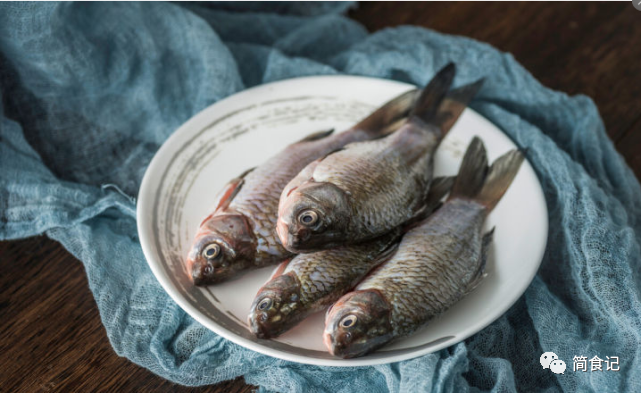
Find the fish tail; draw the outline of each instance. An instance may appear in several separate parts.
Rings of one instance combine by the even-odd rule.
[[[466,152],[449,199],[458,197],[472,199],[482,204],[490,211],[496,206],[514,179],[524,159],[523,154],[517,150],[512,150],[501,156],[488,168],[486,150],[480,138],[474,137]]]
[[[482,87],[484,79],[477,80],[479,81],[459,87],[448,92],[438,109],[436,116],[432,123],[439,127],[443,134],[443,135],[447,134],[459,118],[465,109]]]
[[[450,88],[456,73],[456,67],[453,63],[449,63],[437,73],[423,90],[421,94],[418,98],[410,114],[410,121],[418,119],[426,124],[434,124],[438,119],[439,109],[447,93]]]
[[[456,197],[461,197],[471,199],[475,198],[483,186],[488,170],[488,162],[486,150],[480,138],[474,137],[471,143],[469,144],[460,167],[458,174],[450,195],[450,199]]]
[[[408,115],[421,91],[415,89],[400,95],[383,105],[353,127],[353,129],[363,130],[374,135],[373,139],[377,136],[382,137],[396,130],[404,120]]]
[[[486,206],[489,211],[493,209],[507,190],[517,173],[524,159],[523,154],[517,150],[512,150],[495,160],[489,169],[485,182],[476,199]]]

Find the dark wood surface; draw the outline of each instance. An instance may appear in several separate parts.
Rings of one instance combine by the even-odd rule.
[[[641,12],[636,11],[628,1],[611,3],[583,3],[364,3],[348,15],[362,23],[371,31],[406,24],[423,26],[446,33],[463,35],[487,42],[504,51],[511,52],[517,60],[545,85],[572,94],[583,93],[593,98],[600,110],[610,137],[637,175],[641,177],[641,74],[638,70],[641,58]],[[186,388],[169,382],[115,354],[109,343],[87,283],[82,264],[69,254],[58,244],[44,237],[0,243],[0,392],[74,392],[107,391],[134,392],[161,391],[184,392],[248,392],[254,390],[241,379],[203,388]]]

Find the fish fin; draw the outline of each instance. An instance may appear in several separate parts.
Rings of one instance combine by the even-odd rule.
[[[519,150],[511,150],[494,161],[489,170],[482,188],[475,199],[485,206],[490,212],[495,207],[509,187],[519,170],[525,156]]]
[[[483,234],[482,244],[481,261],[477,275],[480,274],[484,274],[488,256],[490,246],[493,240],[493,236],[495,231],[495,226],[493,228],[484,235]]]
[[[480,138],[474,137],[467,149],[456,180],[449,198],[465,198],[472,199],[485,206],[488,211],[492,210],[507,190],[517,173],[524,159],[523,154],[517,150],[511,150],[494,161],[490,167],[487,166],[487,156],[485,148]]]
[[[438,126],[444,135],[451,129],[468,105],[476,95],[483,85],[484,79],[480,79],[477,81],[452,90],[448,93],[439,107],[436,116],[432,123]]]
[[[444,176],[442,177],[436,177],[432,180],[427,196],[426,195],[425,203],[429,210],[433,211],[435,206],[438,205],[442,198],[449,192],[450,192],[456,179],[456,176]]]
[[[299,143],[302,142],[307,142],[314,141],[322,139],[331,135],[335,130],[333,127],[332,129],[321,131],[316,132],[309,135],[299,141]]]
[[[488,275],[485,272],[489,250],[490,245],[492,241],[495,228],[493,228],[483,236],[482,241],[482,245],[480,258],[479,265],[473,276],[466,289],[466,294],[474,290],[482,281]]]
[[[415,227],[421,222],[442,206],[441,199],[450,191],[457,176],[444,176],[442,177],[437,177],[432,180],[428,193],[424,200],[423,204],[415,214],[407,221],[403,227],[403,234]]]
[[[404,93],[391,100],[373,112],[368,116],[351,128],[358,129],[373,134],[379,134],[380,137],[384,137],[397,129],[401,125],[398,121],[407,117],[421,91],[418,88]]]
[[[398,236],[394,236],[391,238],[392,240],[380,254],[376,258],[372,266],[365,276],[351,283],[349,292],[353,291],[359,283],[364,281],[372,275],[373,275],[388,261],[394,256],[398,249],[400,244],[400,236],[402,233],[402,231],[398,230]]]
[[[289,257],[291,258],[286,259],[278,265],[274,271],[272,273],[269,279],[268,278],[268,282],[272,280],[272,279],[281,275],[282,275],[286,268],[293,258],[294,257]]]
[[[397,231],[398,236],[392,236],[389,243],[386,247],[379,255],[377,258],[380,264],[388,260],[395,254],[398,249],[399,245],[400,231]]]
[[[327,158],[329,156],[335,153],[345,150],[347,148],[344,146],[335,149],[329,152],[317,160],[317,162],[320,162]]]
[[[244,183],[244,178],[252,171],[257,167],[254,167],[247,170],[240,175],[236,178],[232,179],[223,189],[219,194],[218,202],[217,202],[215,210],[216,211],[227,208],[233,199],[241,189]]]
[[[488,162],[486,150],[483,143],[479,137],[475,136],[469,144],[459,169],[459,173],[451,191],[450,198],[458,197],[473,198],[478,194],[482,187],[488,170]]]
[[[437,116],[439,108],[449,90],[456,73],[456,67],[453,63],[449,63],[436,74],[423,90],[421,94],[418,98],[410,114],[410,121],[421,121],[426,124],[433,124]]]
[[[281,194],[281,198],[287,198],[294,191],[304,183],[308,181],[313,181],[313,177],[314,171],[316,167],[320,161],[316,160],[309,164],[298,174],[292,179],[290,181],[283,190]]]
[[[371,139],[372,140],[380,139],[381,138],[385,137],[399,129],[401,126],[407,122],[407,117],[402,117],[397,120],[393,121],[395,122],[389,124],[380,131],[380,135]]]

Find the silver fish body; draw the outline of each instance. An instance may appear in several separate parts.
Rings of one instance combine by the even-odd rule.
[[[455,68],[451,64],[439,72],[426,87],[417,102],[409,119],[395,132],[381,139],[351,144],[310,164],[285,187],[280,199],[277,231],[283,246],[291,252],[311,252],[369,240],[405,223],[422,213],[425,208],[425,198],[431,185],[433,168],[433,156],[441,140],[465,107],[480,87],[480,83],[468,85],[452,95],[463,100],[463,104],[447,98],[446,94],[454,76]]]
[[[275,337],[290,329],[312,313],[320,311],[328,307],[344,294],[354,287],[372,268],[381,263],[393,248],[400,235],[399,230],[369,242],[308,254],[299,254],[290,261],[283,263],[271,279],[259,290],[251,307],[248,319],[249,328],[258,338],[270,338]]]
[[[388,233],[368,242],[311,253],[298,255],[292,259],[281,264],[270,279],[258,292],[250,309],[248,324],[252,333],[261,338],[269,338],[277,336],[292,328],[310,314],[325,309],[350,290],[371,270],[385,261],[387,257],[393,253],[405,228],[396,228]],[[441,199],[449,192],[453,183],[453,177],[436,178],[426,200],[426,215],[430,214],[439,204]]]
[[[394,255],[370,274],[351,292],[342,297],[327,314],[324,339],[329,351],[335,355],[346,358],[361,356],[395,339],[410,335],[449,308],[478,285],[484,276],[484,268],[493,231],[483,235],[482,230],[486,217],[501,197],[518,171],[524,156],[514,150],[498,159],[488,171],[485,150],[480,140],[475,139],[469,148],[449,199],[439,210],[404,235]]]
[[[408,113],[419,92],[415,90],[403,94],[381,107],[351,129],[338,134],[330,135],[331,131],[314,134],[288,147],[255,169],[246,172],[238,178],[234,179],[221,191],[215,211],[202,222],[198,230],[186,262],[195,285],[207,285],[227,280],[251,269],[281,262],[294,255],[282,246],[276,233],[276,228],[279,199],[285,185],[303,169],[310,162],[350,143],[378,138],[392,131],[389,127]]]

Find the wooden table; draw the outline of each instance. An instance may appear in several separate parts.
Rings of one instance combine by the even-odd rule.
[[[641,57],[641,13],[633,8],[630,2],[602,3],[365,3],[348,14],[372,31],[404,24],[419,25],[446,33],[462,35],[490,43],[499,49],[513,54],[517,60],[545,85],[572,94],[583,93],[593,98],[600,110],[610,137],[637,175],[641,177],[641,75],[639,68]],[[101,391],[247,392],[253,389],[240,379],[202,388],[188,388],[173,384],[115,354],[108,341],[86,279],[82,264],[64,250],[59,244],[43,236],[19,241],[0,242],[0,313],[2,322],[0,333],[0,392]]]

